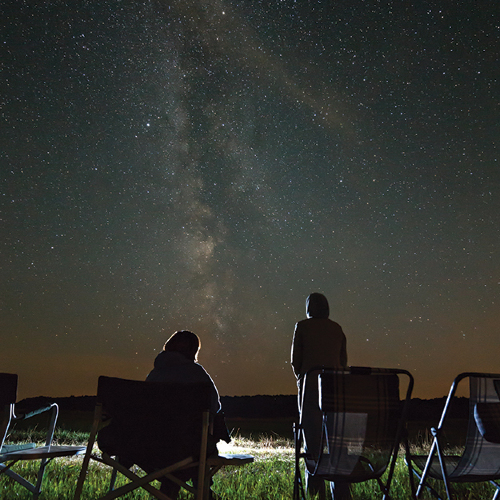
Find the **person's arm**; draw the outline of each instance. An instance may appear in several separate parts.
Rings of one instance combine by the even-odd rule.
[[[221,408],[221,406],[219,394],[217,389],[212,379],[211,400],[211,410],[214,414],[218,412]]]
[[[211,413],[215,414],[219,411],[221,407],[219,395],[218,391],[211,377],[208,373],[199,363],[194,364],[199,367],[199,372],[203,381],[209,383],[210,387]]]
[[[292,345],[291,354],[291,362],[294,373],[298,379],[302,365],[302,357],[303,353],[302,348],[302,336],[298,327],[298,322],[295,326],[295,328]]]

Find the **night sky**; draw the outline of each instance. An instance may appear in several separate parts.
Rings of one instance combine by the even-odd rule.
[[[19,373],[19,397],[95,394],[98,374],[144,379],[167,338],[177,329],[191,329],[202,338],[200,361],[214,379],[221,395],[294,394],[296,385],[290,363],[290,347],[295,323],[305,317],[305,297],[312,292],[323,292],[330,300],[331,318],[343,325],[351,365],[408,368],[415,377],[415,397],[444,396],[454,376],[465,370],[499,372],[500,295],[499,96],[500,15],[497,2],[407,2],[290,0],[64,1],[9,0],[1,3],[1,214],[0,371]]]

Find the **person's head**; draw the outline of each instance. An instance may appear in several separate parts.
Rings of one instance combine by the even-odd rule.
[[[176,332],[168,339],[163,348],[164,351],[171,352],[178,352],[180,353],[190,360],[196,362],[197,360],[198,353],[201,347],[201,342],[198,336],[190,331],[182,330]]]
[[[311,293],[306,300],[306,313],[308,318],[329,318],[329,306],[328,302],[326,298],[323,294],[317,293]]]

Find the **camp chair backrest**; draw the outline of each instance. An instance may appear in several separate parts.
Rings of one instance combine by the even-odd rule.
[[[400,406],[399,387],[399,379],[397,375],[392,373],[373,373],[368,375],[355,373],[326,371],[319,375],[320,383],[320,406],[324,412],[351,412],[371,410],[382,408],[398,411]]]
[[[173,463],[185,457],[199,455],[203,412],[210,408],[210,389],[209,385],[193,384],[185,385],[138,381],[99,376],[97,400],[102,404],[103,413],[109,420],[109,425],[101,430],[98,435],[99,448],[107,453],[138,464],[157,463]]]
[[[344,370],[324,367],[314,367],[305,374],[300,395],[300,423],[294,427],[295,447],[295,468],[294,499],[306,498],[299,459],[304,457],[306,470],[310,477],[341,484],[345,484],[376,480],[385,499],[389,499],[389,492],[395,469],[400,443],[404,443],[406,456],[410,454],[407,437],[404,432],[414,381],[410,372],[402,369],[359,367],[352,366]],[[400,385],[407,386],[402,390]]]
[[[17,396],[17,392],[18,374],[0,373],[0,406],[3,406],[7,404],[15,404]]]
[[[13,412],[13,406],[16,402],[18,377],[17,374],[0,373],[0,448],[2,448],[7,435]]]
[[[319,375],[319,404],[324,414],[328,433],[327,439],[330,452],[329,464],[332,474],[347,472],[346,465],[341,463],[340,455],[347,452],[351,456],[359,456],[361,461],[351,473],[354,479],[358,473],[361,480],[373,474],[377,476],[382,474],[388,465],[395,445],[402,408],[399,391],[399,376],[394,373],[375,373],[365,374],[357,373],[325,371]],[[364,472],[361,464],[368,464],[369,459],[370,465]],[[334,464],[336,452],[340,460]]]

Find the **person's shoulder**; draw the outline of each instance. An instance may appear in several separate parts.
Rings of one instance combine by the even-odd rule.
[[[335,321],[328,318],[328,321],[336,327],[341,328],[340,324]]]
[[[207,382],[211,383],[211,385],[215,386],[213,380],[210,375],[201,364],[197,363],[193,363],[196,368],[196,376],[199,377],[200,382]]]
[[[166,362],[168,358],[168,356],[166,352],[165,351],[161,351],[155,358],[154,363],[154,367],[156,367],[160,366]]]
[[[206,371],[203,366],[199,363],[198,362],[194,362],[193,365],[195,367],[194,369],[199,371],[202,372],[200,371],[206,372]]]
[[[302,327],[310,321],[310,319],[306,319],[308,318],[301,320],[296,323],[295,328],[297,329]]]
[[[328,319],[329,322],[332,328],[333,329],[340,333],[344,333],[343,332],[342,328],[340,324],[332,320]]]
[[[192,370],[205,378],[207,378],[208,377],[211,381],[211,377],[202,365],[196,362],[195,362],[191,368]]]

